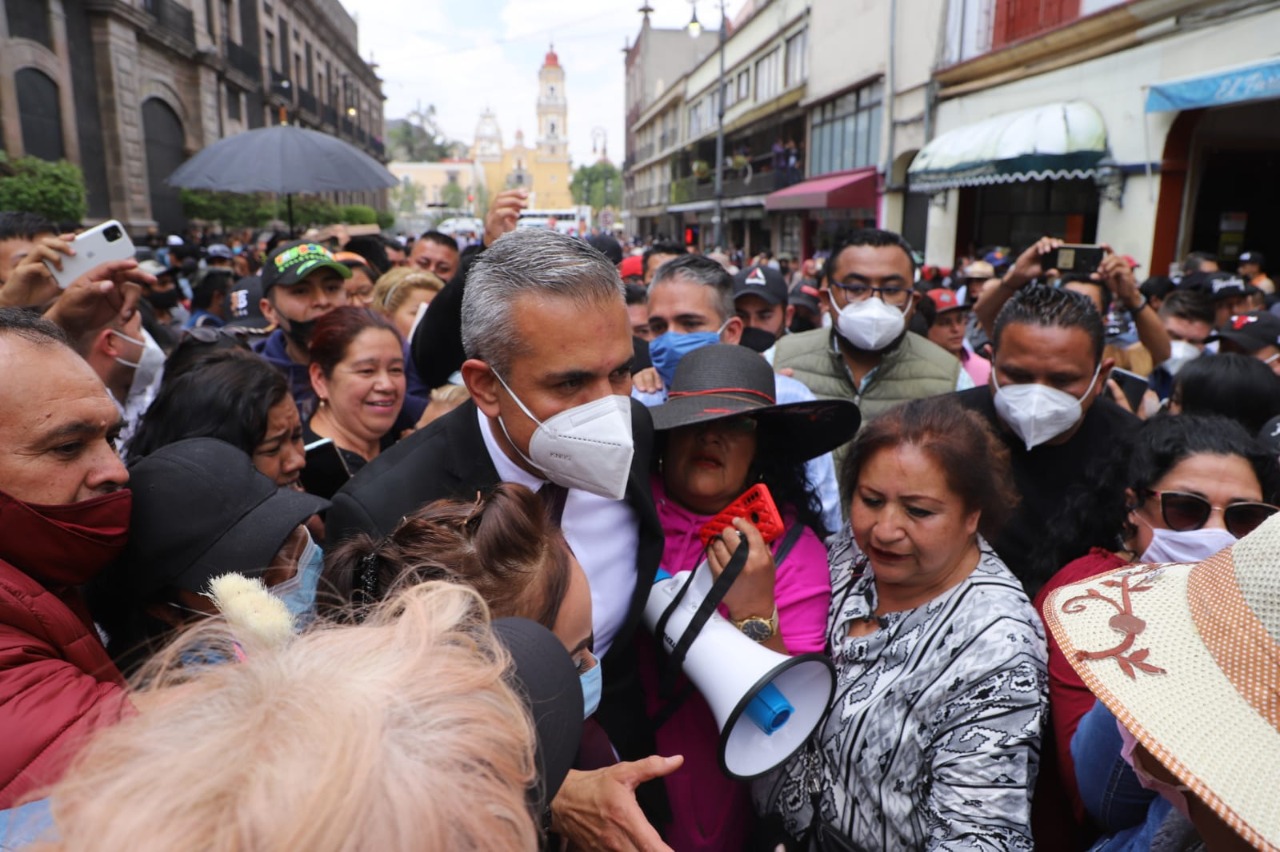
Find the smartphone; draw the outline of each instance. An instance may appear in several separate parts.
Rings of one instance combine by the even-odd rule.
[[[306,465],[300,475],[300,480],[304,490],[311,494],[327,499],[332,498],[351,476],[336,444],[330,438],[323,438],[305,446]]]
[[[1062,275],[1071,274],[1086,276],[1097,271],[1105,255],[1105,250],[1101,245],[1079,244],[1064,244],[1042,256],[1040,263],[1042,269],[1057,269]]]
[[[77,235],[72,242],[76,255],[62,257],[62,269],[58,270],[46,261],[52,275],[62,289],[66,289],[75,280],[101,264],[112,261],[133,259],[135,255],[135,246],[121,224],[115,220],[110,220]]]
[[[705,547],[711,539],[721,534],[725,528],[732,527],[732,521],[736,518],[743,518],[758,529],[766,543],[771,543],[783,534],[785,527],[781,516],[768,488],[762,482],[749,489],[702,527],[699,533],[700,540]]]
[[[1133,412],[1138,412],[1145,394],[1149,387],[1148,380],[1141,376],[1132,372],[1118,368],[1113,368],[1110,375],[1120,386]]]

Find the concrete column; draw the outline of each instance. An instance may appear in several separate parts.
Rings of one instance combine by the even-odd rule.
[[[156,224],[151,218],[146,163],[146,155],[138,88],[138,44],[135,31],[129,23],[106,15],[93,17],[92,30],[110,198],[111,215],[132,230],[143,230]]]
[[[61,119],[65,159],[77,165],[81,164],[77,116],[74,98],[74,88],[70,62],[70,51],[66,29],[65,16],[61,0],[51,0],[49,5],[50,29],[53,49],[61,72],[58,77],[59,93],[59,108]]]
[[[931,198],[926,230],[925,263],[931,265],[949,267],[955,262],[955,251],[958,221],[959,190],[952,189]]]

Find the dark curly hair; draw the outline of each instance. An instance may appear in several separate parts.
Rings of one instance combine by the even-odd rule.
[[[987,422],[977,414],[966,409],[952,396],[936,396],[906,402],[888,410],[871,421],[858,435],[844,461],[840,478],[844,503],[851,503],[861,470],[876,453],[904,445],[915,446],[934,460],[944,475],[949,489],[960,497],[967,511],[980,513],[979,530],[988,541],[995,537],[1009,518],[1019,499],[1013,483],[1008,450]]]
[[[1106,463],[1095,468],[1096,474],[1068,493],[1061,509],[1048,526],[1050,536],[1040,550],[1033,571],[1042,583],[1065,565],[1095,547],[1122,551],[1125,541],[1133,532],[1127,521],[1129,511],[1144,504],[1150,488],[1178,464],[1194,455],[1207,454],[1241,457],[1248,461],[1258,478],[1264,501],[1273,502],[1280,494],[1280,466],[1272,455],[1236,421],[1216,415],[1160,415],[1144,423],[1129,441],[1115,444]],[[1137,503],[1130,503],[1126,498],[1126,488],[1137,495]]]

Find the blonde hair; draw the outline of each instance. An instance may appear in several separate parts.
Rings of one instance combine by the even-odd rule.
[[[56,841],[38,848],[68,850],[406,850],[437,849],[493,850],[536,849],[539,837],[525,796],[535,777],[533,728],[523,703],[503,679],[511,660],[489,628],[487,608],[475,592],[456,584],[433,582],[412,587],[373,612],[362,626],[319,626],[281,649],[252,651],[244,661],[191,667],[192,656],[229,643],[226,626],[212,619],[189,631],[143,671],[141,714],[103,732],[85,748],[66,777],[50,791]]]
[[[373,289],[371,307],[389,316],[395,313],[405,302],[413,290],[435,293],[443,289],[444,283],[439,277],[429,271],[407,267],[395,267],[379,277]]]

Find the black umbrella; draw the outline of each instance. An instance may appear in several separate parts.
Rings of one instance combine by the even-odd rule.
[[[399,182],[381,163],[338,137],[290,125],[278,125],[248,131],[224,138],[198,152],[169,176],[166,182],[175,187],[242,193],[269,192],[287,195],[290,230],[293,226],[292,194],[382,189],[396,186]]]

